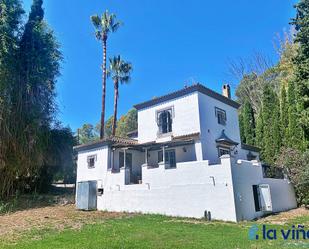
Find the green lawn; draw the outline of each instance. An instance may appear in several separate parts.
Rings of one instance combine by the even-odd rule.
[[[83,249],[124,248],[195,248],[223,249],[238,248],[242,248],[246,249],[251,248],[309,248],[309,240],[301,242],[285,241],[280,240],[276,241],[250,241],[248,238],[248,230],[254,222],[240,223],[239,224],[218,222],[209,222],[191,219],[173,218],[155,215],[137,215],[133,216],[129,216],[104,220],[99,220],[94,224],[84,226],[79,230],[66,229],[60,232],[46,229],[34,230],[25,234],[18,240],[16,244],[8,244],[4,241],[0,242],[0,248],[29,248],[33,249],[38,248],[42,249],[47,248]],[[303,217],[296,220],[290,220],[288,224],[308,224],[309,217]],[[281,226],[277,225],[273,225],[272,228],[284,228]]]

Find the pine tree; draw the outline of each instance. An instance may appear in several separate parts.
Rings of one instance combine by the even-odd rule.
[[[298,53],[294,59],[296,80],[297,88],[296,96],[297,100],[297,110],[300,114],[300,123],[304,132],[304,135],[308,142],[309,136],[309,41],[309,0],[302,0],[297,4],[295,5],[296,11],[296,18],[292,19],[292,24],[294,25],[297,32],[295,40],[299,45]]]

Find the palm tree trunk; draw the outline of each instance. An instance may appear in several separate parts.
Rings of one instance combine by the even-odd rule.
[[[107,37],[104,33],[103,38],[103,63],[102,67],[103,71],[102,80],[102,102],[101,119],[100,137],[100,139],[102,139],[104,138],[104,131],[105,113],[105,107],[106,89],[106,57]]]
[[[119,89],[118,80],[115,80],[114,85],[114,109],[113,122],[112,131],[112,135],[115,136],[116,132],[117,116],[118,100]]]

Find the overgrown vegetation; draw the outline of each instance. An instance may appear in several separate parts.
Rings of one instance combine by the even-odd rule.
[[[44,20],[44,11],[42,7],[43,0],[34,0],[27,21],[24,22],[24,12],[20,0],[0,0],[0,7],[0,115],[0,198],[6,198],[18,191],[22,192],[35,190],[39,191],[44,190],[51,180],[51,171],[63,171],[64,164],[73,167],[72,154],[73,137],[70,130],[57,125],[55,118],[57,107],[55,101],[55,88],[56,80],[60,73],[60,64],[62,57],[59,45],[52,31]]]
[[[292,35],[286,34],[284,38],[279,40],[279,51],[280,61],[275,65],[271,65],[267,59],[260,55],[255,55],[252,61],[246,62],[242,60],[237,63],[231,63],[231,69],[232,73],[240,78],[240,83],[237,88],[236,95],[242,106],[239,113],[242,142],[255,145],[261,148],[261,156],[264,162],[273,165],[275,164],[285,169],[295,185],[299,203],[308,203],[309,193],[308,149],[309,141],[309,49],[309,0],[302,0],[295,6],[297,15],[291,23],[296,30]]]

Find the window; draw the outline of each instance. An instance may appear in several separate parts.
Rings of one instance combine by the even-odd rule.
[[[225,111],[221,109],[216,107],[215,110],[215,114],[217,118],[218,122],[218,124],[225,125],[226,123],[226,113]]]
[[[131,166],[132,168],[132,154],[127,152],[126,155],[126,166],[130,168]],[[124,166],[124,152],[119,152],[119,168],[125,167]]]
[[[165,162],[170,165],[170,168],[175,168],[176,166],[176,159],[175,150],[168,150],[166,151],[165,152]],[[158,163],[161,162],[163,162],[163,151],[158,151]]]
[[[254,202],[255,206],[255,210],[256,212],[261,211],[261,208],[259,198],[259,186],[257,185],[252,185],[253,191]]]
[[[94,168],[95,167],[95,163],[97,159],[97,156],[95,155],[91,155],[87,157],[87,162],[88,168]]]
[[[169,109],[165,110],[157,112],[157,122],[159,129],[159,134],[163,134],[167,133],[172,132],[172,109]]]
[[[222,147],[218,147],[218,156],[221,157],[221,156],[226,154],[230,154],[230,149],[228,148]]]

